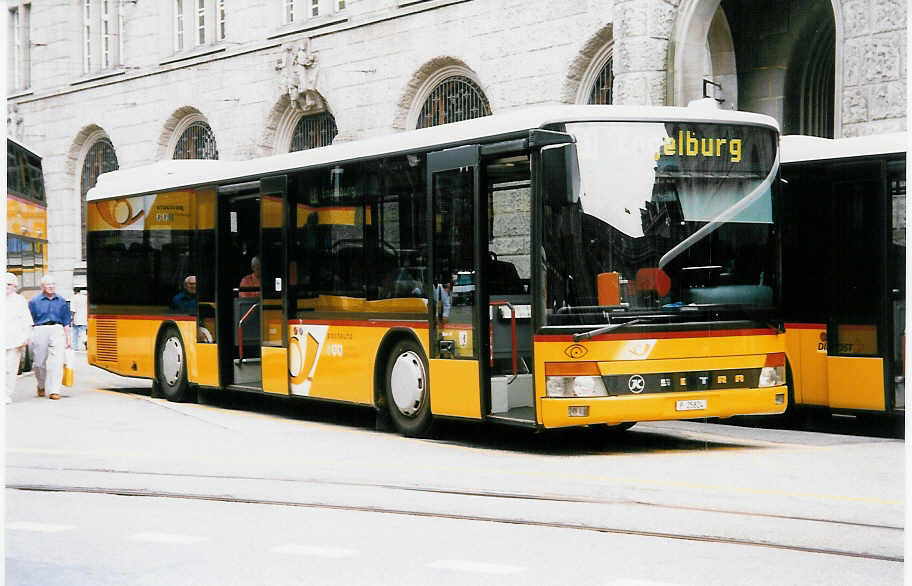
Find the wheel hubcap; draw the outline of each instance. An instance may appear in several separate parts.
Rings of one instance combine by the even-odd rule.
[[[393,366],[390,377],[390,385],[394,402],[401,413],[407,416],[414,416],[421,406],[426,390],[426,375],[422,359],[414,352],[408,351],[398,356]]]
[[[175,337],[170,337],[164,342],[161,359],[161,370],[166,382],[169,386],[174,386],[180,378],[182,371],[183,354],[180,341]]]

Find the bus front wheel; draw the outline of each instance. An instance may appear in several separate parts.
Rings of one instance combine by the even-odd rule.
[[[156,379],[162,395],[171,402],[183,402],[189,400],[190,388],[187,376],[186,354],[180,333],[175,327],[168,327],[159,340],[156,352]]]
[[[424,437],[429,433],[432,420],[430,409],[430,398],[428,382],[428,371],[423,352],[419,345],[411,340],[404,340],[397,343],[389,355],[385,371],[385,384],[386,400],[394,425],[401,434],[411,437]]]

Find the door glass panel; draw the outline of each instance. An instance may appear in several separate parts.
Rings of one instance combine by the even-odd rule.
[[[524,374],[532,372],[531,297],[530,293],[531,259],[531,193],[529,157],[525,155],[492,160],[486,165],[488,208],[488,255],[485,268],[490,304],[490,320],[492,351],[492,374],[514,374],[512,316],[509,306],[497,304],[503,301],[509,302],[516,311],[516,374]],[[457,300],[459,295],[457,284]]]
[[[215,191],[206,189],[196,192],[196,230],[192,233],[191,248],[192,266],[196,267],[195,281],[196,287],[198,322],[197,343],[217,343],[216,312],[216,294],[215,285],[216,267],[212,257],[215,246]]]
[[[226,269],[224,276],[232,292],[233,312],[230,324],[233,341],[234,384],[256,387],[261,385],[260,359],[261,355],[261,299],[260,295],[262,260],[260,247],[261,205],[259,196],[242,196],[231,200],[228,216],[229,248],[225,251]]]
[[[828,340],[828,354],[833,355],[879,355],[879,340],[878,321],[881,314],[883,281],[881,273],[882,259],[881,248],[882,220],[879,182],[847,179],[833,183],[833,243],[834,281],[831,285],[837,293],[834,297],[833,318],[835,326],[829,334],[837,338]],[[845,167],[843,176],[864,172],[862,167]]]
[[[893,334],[892,340],[893,364],[893,377],[896,408],[904,408],[905,331],[905,273],[906,251],[906,166],[904,160],[888,164],[888,186],[892,210],[892,232],[888,266],[890,271],[892,306]]]
[[[475,170],[470,167],[433,174],[434,238],[434,255],[433,296],[438,335],[441,342],[440,351],[441,358],[478,358],[478,341],[472,333],[476,320],[476,303],[453,305],[453,282],[459,279],[464,291],[475,291],[477,287],[474,253],[474,196]]]
[[[283,266],[284,262],[284,249],[282,239],[284,219],[284,208],[282,196],[264,194],[261,200],[262,253],[260,257],[260,280],[262,307],[262,346],[283,347],[283,324],[282,300],[285,287]]]

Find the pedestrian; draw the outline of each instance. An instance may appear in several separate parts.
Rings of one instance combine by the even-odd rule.
[[[37,382],[37,395],[44,398],[46,392],[49,399],[56,400],[60,398],[59,392],[62,382],[65,351],[72,347],[71,336],[71,315],[66,301],[56,294],[56,280],[50,275],[45,275],[41,280],[41,294],[32,298],[28,304],[35,326],[29,347],[32,354],[34,370]]]
[[[23,353],[29,341],[32,331],[33,320],[26,301],[24,297],[18,293],[18,277],[14,274],[7,272],[5,278],[7,289],[5,313],[6,326],[5,341],[6,357],[5,400],[6,404],[12,403],[19,367]]]
[[[81,289],[76,292],[70,303],[70,307],[73,323],[73,337],[74,347],[78,350],[85,350],[87,345],[87,318],[88,314],[87,293],[86,289]]]

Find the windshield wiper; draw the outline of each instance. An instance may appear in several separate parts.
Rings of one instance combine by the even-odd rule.
[[[578,342],[584,340],[590,339],[595,336],[601,335],[613,331],[641,322],[648,321],[648,318],[642,317],[640,318],[636,318],[626,322],[613,324],[595,329],[588,332],[573,334],[573,341]]]
[[[683,252],[705,237],[712,233],[724,224],[730,221],[742,211],[766,195],[779,171],[780,161],[779,151],[777,150],[773,165],[767,177],[753,190],[738,201],[721,212],[714,218],[663,255],[658,264],[659,268],[663,268]]]

